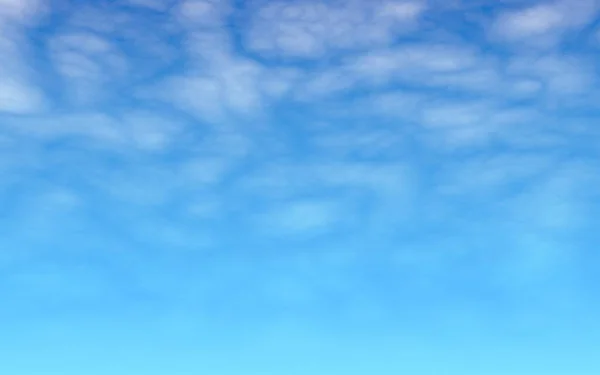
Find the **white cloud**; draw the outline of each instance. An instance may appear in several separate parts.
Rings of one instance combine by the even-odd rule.
[[[318,57],[329,51],[344,50],[386,45],[392,42],[396,36],[414,25],[425,8],[423,3],[414,1],[384,1],[364,2],[347,0],[334,5],[310,1],[297,3],[271,2],[256,10],[251,20],[245,39],[246,44],[251,50],[271,56],[285,56],[303,58],[313,58]]]
[[[99,145],[110,146],[121,143],[125,140],[123,131],[114,120],[105,114],[97,113],[72,113],[64,116],[56,115],[52,116],[47,114],[27,117],[5,121],[5,126],[24,139],[32,139],[40,142],[44,142],[73,137],[80,137]]]
[[[184,134],[184,127],[177,119],[171,119],[159,114],[148,111],[133,111],[125,114],[117,126],[121,128],[124,135],[134,146],[143,151],[160,152],[168,150],[176,144],[176,140]]]
[[[331,233],[343,228],[356,227],[366,234],[375,232],[383,233],[409,220],[415,209],[413,201],[415,178],[408,164],[400,162],[378,163],[332,161],[315,164],[287,164],[277,163],[265,166],[237,182],[242,192],[252,197],[251,201],[259,200],[261,207],[265,207],[262,215],[256,215],[258,223],[263,230],[272,231],[275,235],[307,232],[307,235]]]
[[[576,172],[561,174],[560,181],[545,177],[562,151],[577,146],[568,136],[574,128],[560,121],[550,122],[553,112],[543,113],[549,100],[592,93],[596,82],[593,61],[577,55],[519,53],[506,58],[467,42],[429,41],[397,43],[395,38],[416,25],[425,8],[422,3],[373,1],[267,3],[250,16],[250,30],[239,30],[244,45],[265,57],[286,57],[266,65],[252,59],[236,44],[228,23],[233,8],[228,3],[215,1],[187,1],[176,4],[135,0],[136,4],[170,10],[173,24],[148,27],[131,16],[108,11],[78,15],[50,43],[50,54],[71,89],[95,99],[95,91],[123,94],[123,101],[108,113],[66,110],[60,115],[2,117],[2,138],[13,150],[28,146],[6,163],[6,182],[16,180],[31,157],[41,165],[50,164],[44,146],[58,140],[69,140],[56,158],[78,170],[77,178],[125,211],[144,214],[125,216],[136,223],[125,225],[134,235],[158,246],[187,249],[213,246],[209,230],[197,232],[198,223],[240,214],[234,220],[254,219],[261,235],[310,236],[351,228],[373,239],[372,232],[390,234],[431,222],[467,221],[474,216],[455,201],[511,195],[513,186],[538,186],[527,194],[482,208],[498,209],[517,224],[507,225],[506,242],[525,248],[560,248],[562,239],[548,233],[570,234],[586,218],[579,189],[564,181],[582,179]],[[43,108],[44,99],[25,68],[28,56],[13,20],[0,36],[1,72],[12,79],[0,79],[0,111],[27,114]],[[585,24],[589,18],[556,2],[500,15],[493,32],[504,40],[551,38]],[[157,115],[160,109],[128,112],[119,105],[130,100],[128,83],[155,60],[135,64],[136,55],[163,57],[169,49],[173,53],[166,61],[187,55],[175,76],[146,77],[146,99],[159,99],[198,117],[187,123]],[[341,109],[328,128],[315,131],[302,121],[267,121],[271,106],[279,104],[295,119],[328,119],[328,110],[336,105]],[[457,234],[451,241],[434,242],[450,257],[478,246]],[[520,148],[528,153],[495,155],[493,150],[479,147],[494,142],[501,148]],[[188,218],[168,223],[149,217],[161,210]],[[116,169],[98,160],[107,155],[118,157],[124,166]],[[69,202],[48,197],[47,207],[67,210]],[[130,49],[123,39],[113,43],[110,34],[114,32],[140,44]],[[319,60],[330,52],[347,54],[344,59]],[[419,205],[435,201],[424,215]],[[287,57],[317,59],[317,64]]]
[[[395,91],[375,94],[370,96],[367,100],[361,103],[368,111],[384,117],[409,120],[409,119],[413,120],[426,99],[426,97],[422,95],[403,93],[393,90]]]
[[[314,101],[327,97],[332,97],[349,92],[359,92],[366,89],[372,95],[390,98],[395,95],[392,90],[400,84],[407,84],[425,89],[438,88],[460,92],[483,94],[500,99],[518,99],[536,97],[543,93],[546,87],[552,90],[559,85],[575,87],[586,81],[585,77],[589,70],[585,68],[585,61],[575,58],[564,57],[527,60],[527,56],[514,56],[515,62],[509,63],[506,69],[505,63],[493,55],[482,55],[476,49],[466,45],[446,45],[421,43],[401,45],[389,49],[377,50],[347,59],[342,64],[306,74],[304,79],[296,87],[295,97],[303,101]],[[377,93],[378,90],[386,90],[386,93]],[[563,89],[562,94],[569,93]]]
[[[401,94],[397,90],[380,94],[374,94],[356,103],[357,110],[348,109],[348,116],[358,116],[368,119],[374,116],[382,120],[396,122],[398,127],[394,130],[410,138],[417,137],[424,147],[431,147],[439,151],[448,151],[466,147],[481,147],[496,139],[504,139],[509,134],[527,129],[531,130],[533,124],[540,122],[545,117],[536,106],[506,103],[505,97],[489,95],[485,100],[467,99],[473,96],[453,100],[445,96],[425,93],[415,94]]]
[[[229,47],[229,39],[219,33],[193,33],[189,39],[188,46],[191,53],[193,67],[189,73],[166,81],[158,94],[159,97],[193,113],[206,121],[214,123],[223,121],[233,118],[252,118],[260,115],[267,104],[264,97],[266,93],[271,99],[287,91],[288,79],[294,79],[283,71],[281,75],[276,71],[271,72],[252,60],[233,54]]]
[[[206,158],[202,158],[190,160],[183,163],[179,169],[179,171],[186,184],[190,184],[197,188],[208,185],[213,185],[220,182],[231,167],[231,161],[223,157],[208,157]]]
[[[405,106],[389,101],[398,85],[408,85],[420,89],[443,88],[443,92],[426,91],[419,94],[430,101],[437,96],[443,96],[445,92],[485,95],[489,99],[501,101],[519,101],[525,99],[536,99],[554,103],[561,98],[572,97],[590,92],[596,81],[593,65],[588,58],[574,54],[546,54],[541,56],[529,53],[517,54],[504,58],[488,52],[484,54],[468,44],[410,43],[389,48],[379,49],[354,57],[345,59],[342,63],[309,73],[295,86],[293,97],[304,102],[316,102],[325,98],[334,98],[349,93],[367,93],[373,97],[387,98],[388,105],[380,104],[381,110],[389,112],[395,105],[400,105],[396,113],[406,110]]]
[[[468,102],[462,110],[460,105],[456,108],[450,108],[451,111],[458,110],[456,124],[450,119],[438,119],[445,127],[437,128],[435,123],[429,124],[434,126],[429,134],[430,145],[445,151],[450,151],[462,148],[491,146],[493,141],[504,140],[507,136],[524,129],[531,129],[532,124],[545,118],[542,114],[538,113],[535,109],[519,107],[509,107],[487,103],[478,108],[482,111],[471,118],[467,115],[461,117],[460,113],[465,108],[470,108]]]
[[[116,47],[104,37],[92,32],[77,31],[55,35],[49,42],[48,52],[57,72],[65,79],[65,91],[70,93],[71,103],[95,103],[102,97],[103,92],[111,90],[111,84],[124,79],[129,71],[128,61]]]
[[[37,6],[32,2],[25,1],[21,2],[4,0],[0,4],[0,112],[24,114],[42,110],[45,104],[45,98],[41,90],[35,84],[35,72],[27,60],[31,57],[28,40],[22,29],[22,23],[37,14]]]
[[[267,227],[274,231],[274,235],[286,234],[307,235],[325,233],[335,229],[343,218],[339,208],[333,202],[325,201],[297,201],[283,206],[268,214]]]
[[[261,195],[271,195],[278,198],[287,199],[308,194],[314,194],[321,189],[364,190],[374,195],[378,199],[384,199],[396,195],[403,195],[412,182],[410,175],[405,164],[401,162],[378,163],[360,162],[350,162],[338,160],[332,160],[325,163],[289,163],[275,162],[264,165],[261,169],[244,179],[240,184],[251,191]]]
[[[0,27],[2,22],[13,21],[20,23],[27,23],[37,20],[35,19],[42,15],[47,5],[42,1],[38,0],[0,0]]]
[[[26,84],[21,81],[12,80],[8,80],[0,78],[0,112],[6,112],[20,114],[32,113],[41,110],[45,105],[45,100],[41,92],[32,85]]]
[[[515,56],[507,65],[506,70],[511,76],[530,77],[543,84],[543,91],[547,94],[554,97],[562,97],[568,95],[575,95],[584,93],[592,88],[595,84],[596,78],[592,62],[580,56],[566,54],[556,55],[551,54],[540,57],[523,55]]]
[[[211,68],[218,68],[217,63],[225,62],[233,60],[242,59],[242,56],[237,56],[234,52],[232,37],[224,30],[219,28],[214,30],[213,29],[196,31],[192,31],[186,35],[184,46],[189,54],[190,62],[194,67]]]
[[[150,111],[129,111],[120,116],[112,116],[99,112],[71,112],[67,114],[46,113],[46,114],[4,120],[4,129],[24,141],[31,140],[42,143],[75,138],[87,147],[124,154],[141,152],[156,153],[167,151],[176,145],[185,132],[184,125],[180,120],[171,119]]]
[[[50,82],[59,85],[63,95],[59,98],[67,105],[97,108],[102,105],[129,95],[140,81],[150,86],[154,77],[170,67],[187,52],[177,41],[182,33],[181,25],[176,24],[169,10],[152,13],[146,12],[127,6],[123,7],[106,4],[93,6],[85,5],[76,7],[70,14],[59,18],[55,27],[46,34],[46,45],[48,57],[53,64],[59,79]],[[163,6],[169,9],[176,6],[169,1],[142,0],[141,6]]]
[[[405,20],[411,21],[418,17],[425,9],[425,4],[421,2],[411,1],[390,1],[388,2],[384,2],[376,11],[380,17],[387,17],[407,21]]]
[[[184,77],[171,79],[161,87],[157,88],[155,93],[149,95],[157,95],[166,101],[172,102],[178,106],[195,114],[201,118],[213,122],[219,122],[225,120],[225,109],[222,103],[220,84],[209,78],[199,77]]]
[[[300,70],[291,68],[284,68],[280,69],[274,68],[263,70],[260,79],[260,88],[264,93],[267,96],[272,99],[279,99],[289,94],[299,83],[299,81],[305,76]]]
[[[423,44],[403,45],[389,49],[372,52],[358,58],[351,66],[351,70],[364,76],[380,77],[383,81],[397,76],[407,78],[416,75],[443,73],[462,71],[475,67],[479,62],[480,58],[475,50],[465,46],[439,45],[429,43]]]
[[[430,106],[424,105],[422,108],[422,115],[420,123],[426,127],[443,128],[447,127],[476,126],[486,126],[487,119],[493,111],[486,103],[473,102],[475,103],[456,102],[443,104],[439,103],[434,103]]]
[[[310,75],[306,75],[306,78],[299,83],[293,97],[298,100],[310,102],[317,101],[325,97],[329,97],[344,93],[357,87],[358,81],[358,77],[350,74],[342,67],[327,70],[323,72],[317,72]]]
[[[492,52],[483,53],[478,48],[466,43],[428,42],[397,44],[391,47],[384,35],[390,36],[395,33],[380,25],[390,25],[390,18],[414,22],[426,8],[422,4],[415,2],[376,2],[370,5],[359,2],[347,1],[334,6],[314,3],[270,3],[257,9],[250,6],[251,18],[248,35],[258,32],[261,38],[245,40],[266,55],[316,57],[329,50],[351,52],[355,54],[323,69],[315,70],[262,65],[244,55],[237,50],[230,34],[221,21],[232,12],[229,5],[210,2],[195,1],[181,4],[177,9],[182,24],[191,31],[185,38],[184,46],[189,54],[188,71],[178,77],[168,79],[154,89],[163,99],[212,123],[260,117],[269,113],[269,107],[283,97],[306,102],[314,102],[348,93],[367,92],[374,95],[381,89],[390,90],[398,85],[407,84],[421,88],[443,88],[458,92],[483,94],[495,97],[498,101],[532,99],[556,100],[556,96],[576,95],[590,86],[590,70],[585,68],[585,61],[576,58],[552,57],[533,59],[526,56],[516,56],[508,63]],[[357,45],[349,46],[335,39],[336,30],[344,30],[345,40],[357,41]],[[389,19],[379,23],[366,21],[363,14],[366,9],[377,19]],[[457,137],[466,139],[480,136],[465,128]],[[388,100],[388,105],[380,104],[388,112],[398,104]],[[376,34],[383,38],[376,41],[363,39]],[[370,52],[356,54],[362,47],[369,48]],[[207,13],[215,23],[203,21]],[[293,46],[282,45],[288,37]],[[147,90],[145,95],[158,97]]]
[[[351,156],[356,157],[365,157],[367,158],[382,155],[388,156],[402,153],[405,145],[406,135],[398,131],[398,129],[384,128],[370,128],[368,129],[346,129],[318,134],[313,137],[313,143],[317,150],[326,155],[334,155],[342,158]]]
[[[385,199],[397,195],[404,195],[411,187],[413,181],[407,166],[404,162],[380,163],[375,164],[366,162],[360,163],[339,163],[324,164],[316,167],[315,172],[320,181],[326,185],[333,186],[339,186],[356,187],[370,190],[381,199]]]
[[[503,15],[498,21],[498,27],[507,37],[514,38],[533,36],[546,33],[549,31],[555,31],[555,29],[563,27],[565,22],[565,17],[560,8],[555,5],[544,4],[535,6],[535,7],[512,13]]]
[[[524,153],[507,153],[505,154],[494,154],[482,156],[456,162],[448,162],[445,168],[437,177],[438,183],[436,187],[437,193],[443,196],[451,195],[460,196],[467,196],[474,199],[485,197],[494,197],[512,186],[523,184],[524,182],[531,181],[541,174],[550,172],[558,159],[550,155],[543,155]]]
[[[173,8],[176,17],[179,22],[186,27],[192,28],[209,27],[222,27],[226,21],[227,17],[231,12],[231,8],[228,0],[183,0],[178,6]]]
[[[392,48],[374,49],[358,56],[346,58],[341,64],[308,74],[305,80],[298,88],[297,98],[308,101],[338,94],[354,90],[366,89],[370,90],[391,87],[400,83],[407,83],[425,86],[452,87],[469,90],[484,87],[490,89],[490,81],[485,81],[491,78],[499,80],[489,69],[484,58],[478,54],[477,50],[465,45],[448,45],[433,43],[410,44],[396,45]]]
[[[552,46],[561,39],[562,35],[566,32],[580,28],[592,21],[597,10],[597,2],[593,0],[570,1],[566,0],[558,0],[550,2],[538,4],[518,10],[505,12],[497,18],[492,28],[492,32],[495,36],[512,42],[543,46]]]

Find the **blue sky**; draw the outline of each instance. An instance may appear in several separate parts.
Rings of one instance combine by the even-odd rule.
[[[582,375],[599,373],[600,363],[594,356],[600,337],[598,291],[600,187],[600,89],[600,2],[593,0],[522,1],[518,0],[276,0],[150,0],[88,1],[0,0],[0,373],[14,375],[146,374],[275,375],[395,374],[426,375]]]

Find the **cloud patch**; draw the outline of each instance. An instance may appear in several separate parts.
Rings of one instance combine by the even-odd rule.
[[[498,16],[491,29],[493,35],[506,41],[516,43],[524,43],[530,45],[544,47],[550,47],[561,41],[565,33],[581,29],[593,20],[598,9],[598,3],[594,0],[584,0],[575,2],[563,0],[543,2],[517,10],[507,11]]]
[[[260,4],[253,12],[248,29],[245,34],[245,42],[248,49],[265,56],[310,59],[321,57],[331,52],[369,48],[391,44],[400,35],[416,25],[419,17],[426,9],[425,4],[419,1],[380,1],[366,2],[349,0],[336,3],[310,2],[272,2]]]

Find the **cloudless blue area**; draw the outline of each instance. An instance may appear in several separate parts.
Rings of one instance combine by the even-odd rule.
[[[600,373],[599,269],[600,219],[600,3],[595,0],[338,0],[0,0],[0,375],[184,375],[588,375]]]

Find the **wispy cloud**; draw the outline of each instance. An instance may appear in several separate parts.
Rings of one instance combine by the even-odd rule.
[[[522,43],[542,47],[550,47],[561,41],[566,33],[580,30],[593,20],[598,9],[598,3],[594,0],[585,0],[574,2],[558,0],[557,1],[543,2],[523,7],[517,10],[507,11],[499,15],[492,27],[493,34],[510,42]]]
[[[400,268],[427,261],[437,273],[454,259],[477,258],[497,241],[513,250],[504,255],[496,246],[494,255],[508,275],[512,264],[550,273],[592,216],[586,205],[598,205],[590,191],[597,168],[592,161],[597,149],[595,127],[597,58],[584,48],[559,48],[562,42],[587,38],[596,10],[595,2],[496,3],[488,11],[456,1],[452,6],[472,17],[457,30],[453,22],[437,22],[451,6],[429,1],[250,2],[130,0],[127,5],[108,3],[79,5],[67,12],[57,12],[42,35],[36,26],[45,10],[39,3],[2,0],[0,4],[0,170],[4,200],[11,201],[12,191],[21,191],[5,218],[40,234],[38,246],[51,236],[61,220],[112,227],[123,247],[235,251],[226,243],[241,242],[305,244],[302,240],[319,241],[358,252],[375,245],[385,248],[378,256],[395,258]],[[19,186],[38,185],[40,191],[20,190]]]
[[[40,3],[36,1],[17,1],[5,0],[0,3],[0,53],[3,57],[0,61],[0,112],[5,112],[21,114],[34,112],[43,109],[45,100],[43,94],[35,84],[35,77],[33,69],[28,68],[27,60],[31,55],[31,51],[28,47],[24,28],[35,22],[36,17],[43,9]]]
[[[328,4],[311,1],[299,3],[271,2],[259,4],[250,17],[249,26],[244,38],[247,47],[251,50],[270,57],[315,58],[340,51],[362,49],[391,44],[399,34],[414,27],[418,22],[419,17],[426,8],[425,3],[418,1],[376,1],[372,2],[346,1],[334,4]]]

